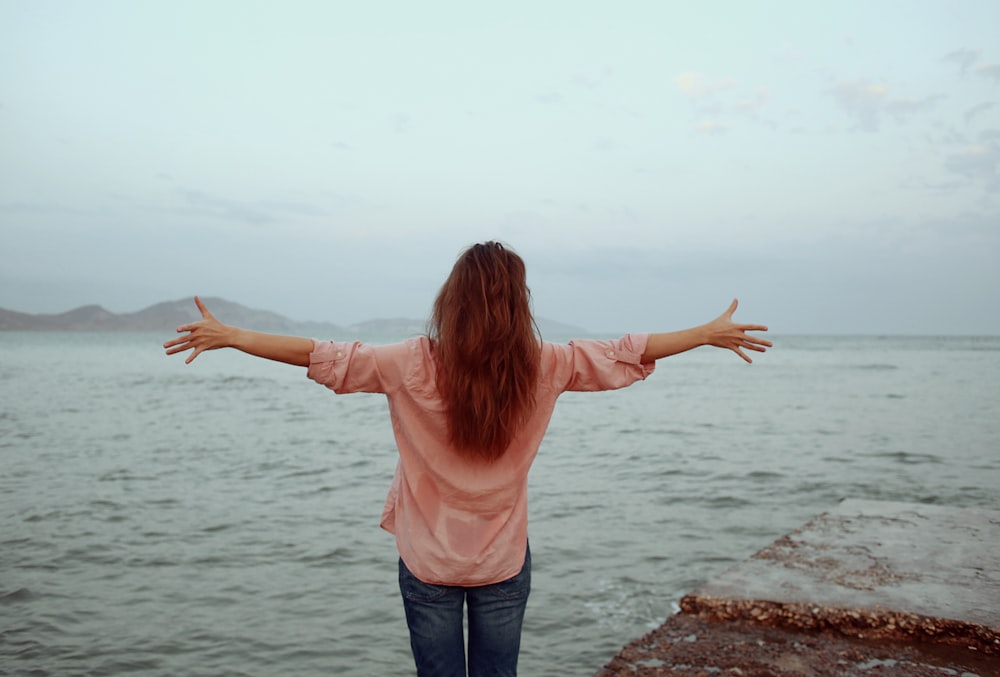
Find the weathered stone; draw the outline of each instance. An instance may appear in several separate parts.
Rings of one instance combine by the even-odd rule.
[[[694,675],[707,674],[830,675],[1000,675],[1000,511],[849,500],[779,540],[680,600],[682,613],[625,649],[598,675]],[[677,641],[694,634],[697,641]]]
[[[594,677],[723,677],[739,675],[746,677],[929,677],[997,677],[1000,673],[1000,662],[997,657],[961,647],[942,644],[852,638],[833,630],[795,631],[742,619],[723,621],[682,613],[670,618],[660,627],[629,645]]]

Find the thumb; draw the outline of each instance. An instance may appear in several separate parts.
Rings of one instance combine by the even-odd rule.
[[[210,318],[214,317],[201,300],[196,294],[194,299],[197,306],[203,318]]]
[[[738,299],[734,298],[724,315],[729,318],[734,314],[738,307]]]

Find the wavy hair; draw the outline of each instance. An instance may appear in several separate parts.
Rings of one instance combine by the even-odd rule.
[[[515,435],[533,412],[540,362],[540,341],[532,312],[523,259],[511,250],[496,241],[470,246],[461,254],[435,300],[428,331],[435,350],[438,389],[446,405],[450,441],[456,450],[468,457],[492,461],[503,455]]]

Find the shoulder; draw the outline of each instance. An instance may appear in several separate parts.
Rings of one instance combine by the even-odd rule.
[[[394,343],[374,345],[370,348],[377,354],[380,359],[404,360],[411,360],[427,354],[428,349],[425,345],[426,341],[426,337],[413,337]]]
[[[426,336],[418,336],[407,339],[401,343],[395,345],[392,349],[395,358],[401,366],[401,380],[411,389],[432,391],[436,389],[436,370],[433,349],[433,342]]]
[[[400,352],[405,352],[408,359],[413,359],[425,361],[429,361],[433,359],[433,348],[431,340],[426,336],[416,336],[407,339],[400,344],[396,344]]]

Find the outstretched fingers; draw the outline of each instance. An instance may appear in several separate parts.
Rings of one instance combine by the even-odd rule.
[[[196,295],[194,298],[196,304],[204,320],[205,319],[214,319],[214,317],[201,300],[199,296]]]
[[[730,349],[735,353],[747,363],[752,363],[752,359],[743,352],[741,348],[737,346]]]
[[[189,348],[191,346],[183,345],[188,343],[187,336],[179,338],[164,343],[162,348],[166,349],[166,354],[171,355]]]
[[[190,332],[203,325],[206,320],[216,320],[215,316],[210,312],[198,296],[195,296],[194,299],[197,307],[203,319],[197,321],[185,324],[176,328],[177,333]]]
[[[167,356],[190,350],[194,351],[184,360],[187,365],[207,348],[200,342],[204,340],[198,330],[206,327],[207,322],[218,322],[197,295],[194,300],[203,319],[176,327],[176,332],[183,335],[163,343]]]
[[[169,356],[190,350],[195,348],[195,353],[184,361],[188,364],[200,350],[196,347],[191,339],[191,334],[174,339],[163,344],[165,350],[165,354]]]
[[[203,346],[195,344],[194,341],[189,340],[190,335],[171,341],[164,344],[166,351],[166,355],[172,355],[190,350],[194,350],[185,360],[185,364],[190,364],[199,354],[205,350]]]
[[[743,341],[748,344],[748,347],[752,346],[756,349],[763,351],[764,348],[768,348],[773,346],[773,342],[762,337],[751,335],[744,335]],[[767,328],[755,330],[758,331],[766,331]]]
[[[748,363],[752,363],[752,359],[743,351],[748,350],[763,353],[774,344],[771,341],[760,337],[746,334],[745,332],[749,330],[756,331],[767,331],[767,327],[760,325],[748,325],[741,327],[742,335],[737,345],[732,347],[732,350]]]

